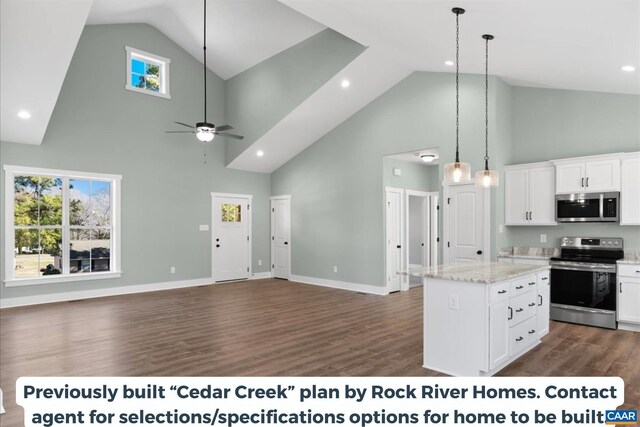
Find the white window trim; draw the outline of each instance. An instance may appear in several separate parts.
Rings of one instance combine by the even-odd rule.
[[[167,58],[127,46],[125,46],[126,56],[126,80],[125,89],[136,92],[163,98],[167,99],[171,99],[170,90],[170,66],[171,60]],[[131,85],[131,75],[132,71],[131,66],[131,62],[132,56],[137,57],[160,66],[160,91],[156,92],[146,89],[139,88]]]
[[[122,273],[121,268],[121,184],[122,176],[118,175],[73,171],[29,167],[9,165],[5,165],[5,222],[4,226],[5,246],[5,272],[4,283],[6,287],[45,284],[121,277]],[[43,276],[35,278],[21,278],[17,279],[13,277],[15,228],[14,227],[14,204],[15,194],[14,179],[15,175],[32,175],[59,176],[65,179],[75,178],[107,180],[111,182],[112,225],[111,236],[112,244],[111,271],[105,272]],[[63,212],[63,236],[69,228],[64,226],[65,220]],[[63,198],[68,198],[68,191],[63,187]],[[67,261],[63,252],[63,262]]]

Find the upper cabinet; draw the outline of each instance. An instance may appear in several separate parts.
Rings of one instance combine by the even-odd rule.
[[[597,156],[557,160],[552,161],[556,167],[556,185],[555,194],[620,191],[620,162],[621,154],[613,154],[615,155]]]
[[[505,225],[556,225],[554,199],[555,191],[555,169],[550,163],[536,163],[505,167]]]
[[[640,152],[638,153],[631,153],[624,156],[621,162],[621,194],[620,225],[640,225]]]

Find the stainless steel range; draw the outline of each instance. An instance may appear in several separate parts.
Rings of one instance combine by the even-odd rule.
[[[624,256],[622,238],[604,238],[562,237],[561,242],[561,256],[551,258],[550,302],[551,302],[550,317],[554,320],[617,329],[616,312],[617,283],[616,278],[616,261]]]

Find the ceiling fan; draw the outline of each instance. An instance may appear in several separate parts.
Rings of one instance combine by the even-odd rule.
[[[198,139],[203,142],[209,142],[213,140],[216,134],[218,135],[234,139],[242,140],[244,136],[221,132],[234,129],[232,126],[228,125],[215,126],[215,125],[207,121],[207,80],[206,51],[206,0],[203,0],[204,8],[204,27],[203,50],[203,58],[204,94],[204,121],[195,123],[195,126],[176,121],[175,123],[189,128],[194,129],[189,131],[167,131],[164,133],[194,133]]]

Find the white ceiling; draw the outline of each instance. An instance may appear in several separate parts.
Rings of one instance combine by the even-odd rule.
[[[86,21],[91,5],[91,0],[61,1],[45,1],[1,0],[0,5],[0,140],[32,144],[41,144],[76,46]],[[20,119],[17,115],[22,109],[32,114],[29,120]]]
[[[409,152],[388,155],[384,157],[419,164],[425,166],[431,166],[439,164],[439,152],[438,148],[432,148]],[[435,159],[429,163],[424,162],[421,158],[422,155],[434,155]]]
[[[210,69],[225,80],[300,42],[325,29],[325,27],[274,0],[207,0],[207,64]],[[202,61],[203,23],[203,0],[95,0],[86,24],[146,23],[155,27],[200,61]]]

